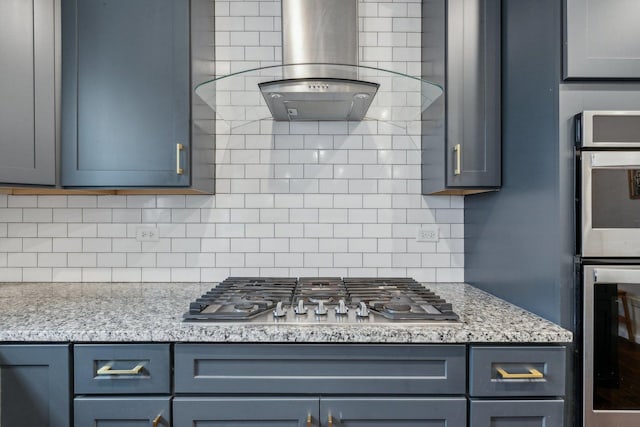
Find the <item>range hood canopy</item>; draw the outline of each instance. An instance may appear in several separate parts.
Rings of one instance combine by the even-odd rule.
[[[443,94],[443,88],[426,80],[396,72],[367,66],[335,64],[291,64],[257,68],[226,75],[198,85],[194,91],[216,112],[217,118],[223,120],[229,128],[235,128],[256,121],[274,117],[262,94],[275,101],[287,96],[287,103],[295,112],[283,110],[279,113],[289,116],[296,112],[295,120],[358,120],[365,119],[389,122],[403,127],[406,122],[419,120],[422,112]],[[361,107],[357,104],[369,101],[370,105],[364,117],[355,117]],[[326,78],[328,71],[337,76],[356,75],[357,79]],[[335,111],[348,112],[350,103],[356,104],[350,110],[353,115],[336,115]],[[317,110],[313,117],[305,112],[310,105]],[[298,74],[317,77],[294,79],[289,77]]]
[[[284,65],[260,68],[222,77],[198,86],[195,91],[233,128],[238,122],[260,120],[271,116],[277,121],[332,120],[347,120],[354,121],[370,118],[378,120],[401,122],[413,120],[438,97],[443,93],[441,88],[423,80],[390,71],[358,65],[358,0],[281,0],[282,10],[282,56]]]

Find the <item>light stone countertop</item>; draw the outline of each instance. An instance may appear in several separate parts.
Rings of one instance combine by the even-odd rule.
[[[388,323],[374,325],[348,324],[320,325],[316,324],[298,325],[223,323],[184,323],[181,319],[190,302],[215,285],[210,283],[0,283],[0,341],[5,342],[282,342],[369,343],[564,343],[573,341],[572,333],[527,311],[468,285],[460,283],[427,283],[426,286],[453,304],[453,309],[460,317],[461,323],[452,325],[405,325]]]

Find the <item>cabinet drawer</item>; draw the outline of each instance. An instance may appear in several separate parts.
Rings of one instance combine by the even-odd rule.
[[[74,399],[74,424],[79,427],[90,426],[125,426],[130,427],[134,426],[147,427],[153,426],[162,427],[170,427],[171,414],[170,409],[170,397],[81,397]]]
[[[470,407],[470,427],[491,427],[498,426],[521,427],[564,427],[564,400],[471,400]]]
[[[465,364],[465,347],[461,345],[349,345],[237,344],[177,344],[175,348],[175,385],[177,393],[332,393],[395,394],[463,394],[465,390],[466,373]]]
[[[485,347],[473,346],[470,351],[470,395],[478,397],[507,396],[563,396],[565,392],[565,374],[566,348],[562,346],[554,347],[514,347],[510,346],[496,347]]]
[[[170,378],[171,374],[170,355],[170,348],[168,344],[131,344],[99,345],[74,345],[74,381],[76,394],[136,394],[149,393],[158,394],[170,392]]]

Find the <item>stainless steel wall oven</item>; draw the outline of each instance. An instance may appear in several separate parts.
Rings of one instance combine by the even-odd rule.
[[[584,427],[625,427],[640,424],[640,111],[585,111],[576,118],[576,134],[578,143],[577,170],[578,221],[577,248],[581,268],[582,286],[582,350],[582,402]]]

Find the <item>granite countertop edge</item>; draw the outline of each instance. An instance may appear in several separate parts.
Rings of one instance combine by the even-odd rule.
[[[216,284],[209,283],[0,283],[0,342],[25,343],[159,342],[220,343],[414,343],[514,343],[557,344],[573,342],[573,336],[571,332],[549,321],[467,284],[461,283],[430,283],[424,284],[453,304],[454,311],[460,315],[461,322],[457,324],[398,325],[394,324],[362,325],[298,325],[218,323],[185,323],[180,320],[189,302]]]

